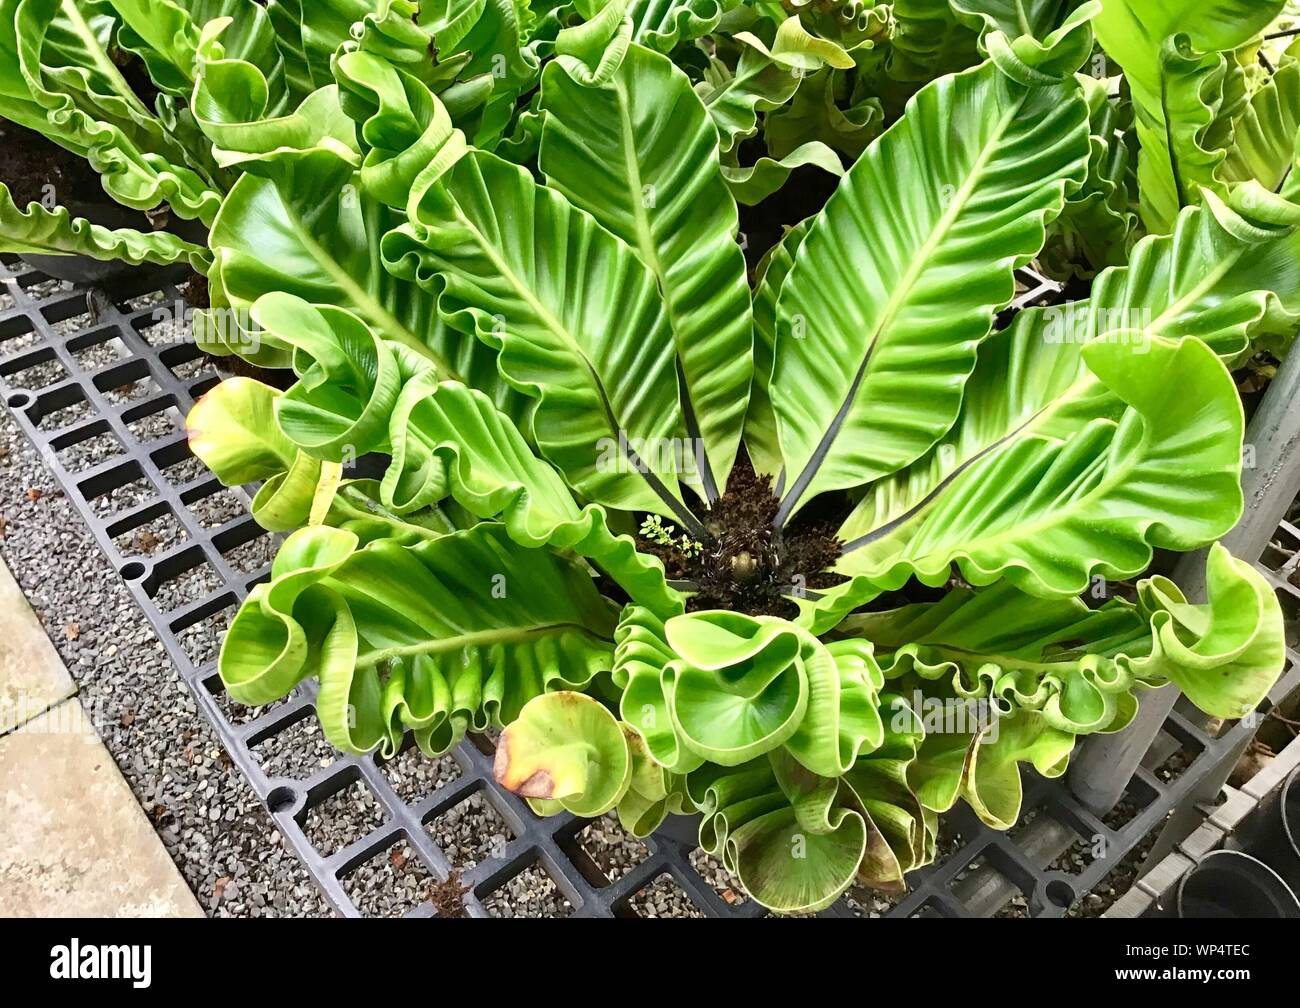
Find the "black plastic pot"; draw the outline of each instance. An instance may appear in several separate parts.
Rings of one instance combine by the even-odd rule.
[[[668,837],[681,843],[693,847],[699,843],[699,831],[702,815],[694,815],[670,815],[666,817],[656,832],[660,835]]]
[[[1260,860],[1237,850],[1216,850],[1207,855],[1179,882],[1174,908],[1178,918],[1261,918],[1300,919],[1300,902],[1295,893],[1279,875]]]
[[[100,260],[84,255],[51,255],[30,253],[22,256],[23,260],[47,276],[57,279],[87,285],[98,283],[127,273],[136,268],[126,263],[115,260]]]
[[[22,255],[22,259],[47,276],[76,283],[91,284],[122,275],[138,268],[117,260],[102,260],[86,255],[52,255],[31,253]],[[83,217],[95,224],[111,228],[129,228],[146,231],[151,227],[144,214],[113,203],[86,203],[69,200],[65,205],[73,218]]]
[[[21,255],[22,259],[47,276],[75,283],[91,285],[140,270],[145,266],[134,266],[119,260],[102,260],[86,255],[51,255],[34,253]],[[65,204],[72,217],[86,219],[97,225],[109,228],[128,228],[147,233],[154,228],[145,214],[113,202],[83,202],[72,200]],[[167,228],[187,240],[202,243],[206,241],[206,230],[200,222],[174,219]]]
[[[1271,793],[1251,815],[1237,829],[1233,846],[1262,861],[1276,871],[1294,891],[1300,893],[1300,767],[1296,767],[1278,790]]]

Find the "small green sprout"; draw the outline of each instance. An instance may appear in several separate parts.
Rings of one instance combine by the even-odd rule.
[[[685,557],[690,558],[698,557],[703,551],[703,544],[685,534],[677,541],[677,546],[679,550]]]
[[[644,520],[640,528],[641,535],[649,541],[664,546],[675,546],[674,534],[676,530],[674,525],[664,525],[661,518],[656,515],[651,515]]]
[[[699,556],[703,550],[703,544],[686,534],[676,537],[676,528],[672,525],[665,525],[659,516],[651,515],[644,520],[640,528],[640,534],[647,540],[661,546],[676,548],[684,557],[691,558]]]

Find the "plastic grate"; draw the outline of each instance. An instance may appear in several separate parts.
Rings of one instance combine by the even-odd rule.
[[[7,406],[89,528],[108,562],[120,573],[220,739],[332,906],[343,916],[364,916],[364,901],[347,884],[351,872],[376,857],[415,858],[425,878],[443,883],[456,868],[430,827],[467,801],[487,803],[503,827],[499,838],[459,874],[468,916],[490,916],[498,898],[517,882],[552,887],[574,917],[639,916],[660,888],[680,889],[700,917],[758,917],[767,911],[719,881],[694,845],[663,831],[635,845],[634,863],[611,872],[600,867],[584,833],[590,822],[567,816],[541,819],[492,779],[491,740],[470,738],[442,761],[431,793],[414,793],[378,758],[344,756],[304,729],[314,717],[313,684],[266,708],[249,711],[225,698],[215,666],[216,644],[244,594],[267,576],[275,539],[252,522],[245,491],[225,488],[189,454],[182,421],[194,400],[220,379],[188,337],[178,271],[131,270],[109,293],[49,279],[11,258],[0,269],[0,381]],[[991,912],[972,885],[973,868],[983,865],[1020,890],[1032,916],[1061,916],[1165,818],[1255,725],[1248,720],[1231,726],[1215,739],[1175,713],[1164,728],[1190,760],[1177,776],[1140,769],[1129,786],[1128,819],[1098,818],[1075,801],[1062,783],[1027,774],[1023,822],[1006,835],[987,829],[963,806],[943,818],[941,861],[910,876],[907,895],[863,908],[870,898],[859,892],[823,912],[827,916],[971,916]],[[1069,827],[1087,849],[1101,852],[1075,872],[1044,869],[1033,845],[1033,824],[1050,819]],[[1300,533],[1286,522],[1261,568],[1275,585],[1290,623],[1300,614],[1300,591],[1291,582]],[[339,850],[319,851],[312,841],[311,820],[331,809],[349,817],[351,841]],[[1058,297],[1059,286],[1026,273],[1016,308]],[[404,915],[421,918],[436,913],[431,891]],[[1300,659],[1291,651],[1284,686],[1300,681]],[[285,751],[270,757],[264,748],[277,740]],[[352,800],[361,787],[372,800]]]

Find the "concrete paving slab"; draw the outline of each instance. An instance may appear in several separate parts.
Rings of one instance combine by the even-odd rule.
[[[22,592],[5,565],[0,560],[0,735],[37,716],[76,692],[74,683]]]
[[[203,916],[201,909],[164,848],[77,699],[70,698],[0,739],[0,916],[111,917]]]

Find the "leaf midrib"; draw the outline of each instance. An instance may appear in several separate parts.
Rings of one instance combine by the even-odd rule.
[[[588,628],[579,623],[571,621],[555,621],[514,627],[469,632],[409,644],[374,650],[357,657],[356,669],[371,668],[390,659],[412,656],[435,655],[476,647],[503,643],[508,644],[517,644],[552,633],[576,632],[598,642],[603,639]]]
[[[1165,309],[1152,322],[1148,329],[1161,335],[1161,330],[1176,316],[1217,284],[1237,263],[1247,250],[1247,246],[1242,246],[1234,253],[1221,259],[1206,275],[1203,281],[1194,286],[1190,291]]]
[[[1162,121],[1162,126],[1176,202],[1175,215],[1187,204],[1185,190],[1182,182],[1178,156],[1175,145],[1174,129],[1169,110],[1168,78],[1162,67],[1159,71],[1159,105]]]
[[[1032,35],[1034,34],[1027,11],[1026,11],[1023,0],[1015,0],[1015,9],[1022,35]]]
[[[1098,381],[1094,375],[1076,381],[1048,405],[1043,407],[1018,427],[973,454],[957,466],[939,482],[930,494],[907,512],[867,533],[845,547],[845,555],[884,537],[873,534],[880,529],[900,525],[920,514],[932,504],[941,490],[973,465],[1035,435],[1045,444],[1060,449],[1069,442],[1065,439],[1037,434],[1037,426],[1069,401],[1082,389]],[[1074,498],[1063,508],[1053,509],[1049,515],[1027,525],[1017,524],[1013,531],[1019,539],[1027,530],[1032,532],[1055,523],[1059,516],[1077,508],[1079,501],[1111,488],[1123,479],[1109,475],[1081,497]],[[1131,456],[1144,454],[1150,443],[1150,424],[1144,418],[1142,438]],[[978,540],[981,545],[987,542],[997,543],[1011,535],[1005,531]],[[905,551],[900,551],[891,562],[908,557]],[[1121,469],[1125,477],[1133,467],[1131,462]],[[1119,421],[1107,421],[1117,432]],[[930,550],[914,557],[919,559],[934,552]]]
[[[1142,436],[1132,452],[1124,459],[1124,464],[1108,472],[1104,478],[1082,495],[1075,496],[1064,505],[1052,508],[1036,519],[1026,523],[1016,523],[1013,527],[976,539],[980,549],[988,549],[1014,537],[1018,539],[1031,538],[1043,529],[1063,524],[1065,519],[1074,517],[1084,501],[1109,493],[1115,486],[1126,481],[1128,476],[1139,464],[1139,460],[1146,458],[1151,444],[1150,421],[1144,417]],[[918,562],[925,557],[935,554],[933,549],[909,558]],[[901,560],[909,560],[907,552],[901,552],[890,560],[891,564]],[[954,546],[954,550],[966,553],[961,544],[971,541],[962,538]],[[1113,421],[1105,421],[1114,427],[1113,434],[1118,432],[1119,424]],[[1060,439],[1052,439],[1059,448]],[[1108,449],[1113,446],[1113,439],[1107,445]]]
[[[93,32],[73,0],[60,0],[60,8],[71,23],[72,31],[81,41],[93,65],[109,82],[116,94],[136,115],[141,116],[153,123],[158,123],[155,114],[142,102],[100,45]],[[206,167],[198,164],[182,165],[193,172],[200,182],[219,194],[222,190],[209,175]],[[187,150],[179,138],[166,135],[159,124],[159,141],[164,144],[170,143],[175,145],[171,151],[167,152],[169,159],[179,150],[183,156]],[[118,126],[112,126],[134,147],[135,143]],[[196,203],[203,199],[205,194],[201,192],[194,198]],[[157,171],[145,165],[151,171],[157,176]]]
[[[580,362],[589,375],[604,414],[609,432],[615,436],[622,447],[624,439],[618,436],[626,431],[608,398],[604,385],[591,361],[562,322],[543,305],[461,208],[454,197],[451,202],[457,222],[469,233],[484,255],[498,271],[500,275],[537,315],[544,325]],[[654,494],[661,499],[678,518],[688,524],[699,526],[663,483],[649,472],[642,472],[640,466],[634,465],[634,471]],[[640,461],[631,451],[623,449],[636,462]]]
[[[71,23],[73,31],[82,41],[93,65],[112,83],[122,99],[137,111],[151,118],[152,114],[142,103],[100,46],[98,41],[73,0],[61,0],[60,7]]]
[[[783,502],[778,521],[783,521],[791,513],[815,478],[838,435],[843,422],[856,399],[871,357],[885,330],[894,320],[907,302],[919,277],[936,249],[960,217],[988,165],[995,155],[1000,140],[1014,119],[1024,100],[1022,95],[1001,117],[969,171],[968,175],[932,228],[926,239],[911,259],[873,326],[862,360],[842,405]],[[806,237],[795,254],[806,258],[809,242]],[[780,294],[778,300],[778,317],[780,313]]]
[[[317,242],[296,209],[280,194],[277,187],[277,195],[301,242],[313,259],[325,271],[357,308],[380,324],[384,330],[384,335],[406,346],[433,363],[443,377],[465,383],[454,368],[439,354],[422,341],[373,296],[352,278],[340,263]]]
[[[629,99],[622,79],[616,75],[613,81],[616,99],[615,103],[620,121],[623,162],[629,185],[631,215],[641,258],[663,285],[665,278],[665,270],[656,245],[643,199],[637,199],[635,194],[640,194],[644,183],[639,164],[629,108]]]
[[[682,399],[682,411],[689,435],[703,445],[703,436],[698,423],[699,412],[692,398],[690,384],[686,379],[684,348],[681,343],[682,320],[674,299],[667,294],[671,287],[667,271],[659,252],[643,194],[644,178],[641,173],[630,111],[630,100],[621,74],[614,77],[615,101],[620,123],[623,159],[629,187],[631,215],[640,257],[656,279],[667,316],[679,373],[678,391]],[[701,475],[709,502],[719,495],[706,448],[702,452]]]
[[[921,499],[894,517],[857,536],[844,547],[844,553],[848,554],[871,544],[920,513],[928,507],[942,490],[965,469],[999,449],[1036,433],[1040,424],[1065,408],[1076,398],[1084,394],[1089,387],[1100,383],[1096,376],[1085,369],[1083,376],[1075,380],[1050,402],[1008,433],[985,444],[957,463],[950,472],[941,477]],[[1152,335],[1162,336],[1166,325],[1187,307],[1213,288],[1247,251],[1245,246],[1229,256],[1223,257],[1210,272],[1187,293],[1160,313],[1146,331]],[[1067,443],[1062,438],[1043,438],[1059,444]],[[1106,330],[1094,339],[1103,339],[1111,330]]]
[[[482,253],[489,260],[500,276],[533,311],[548,331],[559,340],[566,350],[580,361],[582,366],[587,372],[598,395],[610,432],[615,434],[624,429],[609,400],[595,366],[561,320],[556,317],[534,294],[474,223],[453,199],[454,213],[459,224],[469,232]]]
[[[949,206],[940,217],[935,226],[904,272],[903,281],[890,297],[873,331],[870,343],[871,348],[879,341],[884,329],[895,320],[930,257],[954,225],[967,204],[977,184],[999,147],[995,141],[1002,138],[1023,102],[1023,98],[1002,116],[996,129],[973,164],[967,179],[956,192]]]

